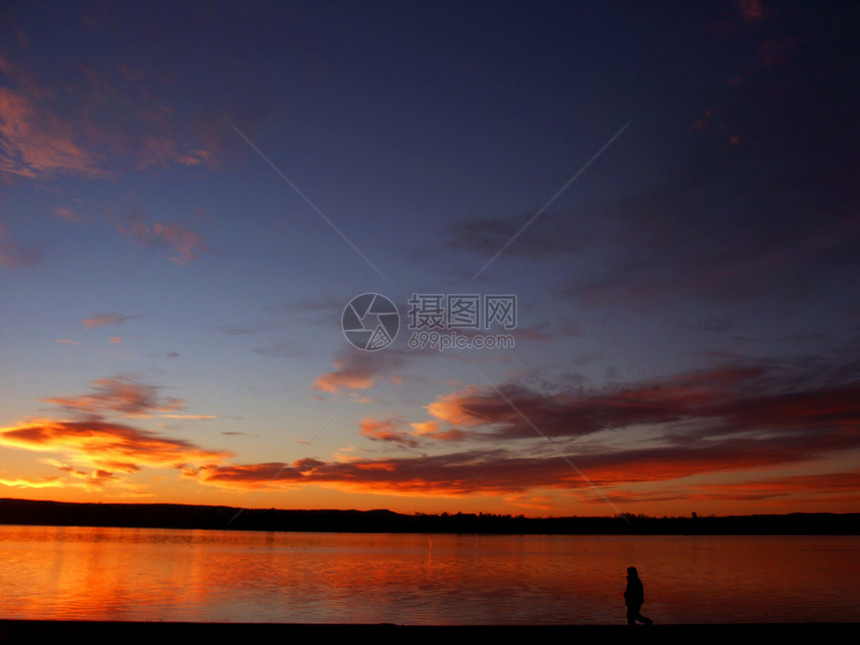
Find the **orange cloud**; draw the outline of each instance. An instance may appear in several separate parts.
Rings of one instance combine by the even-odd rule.
[[[425,407],[431,415],[445,422],[466,427],[473,427],[484,423],[488,420],[476,411],[470,409],[465,402],[470,396],[479,396],[478,387],[470,386],[464,390],[444,396],[439,397],[437,401]]]
[[[391,418],[379,421],[371,418],[366,418],[360,423],[361,432],[363,436],[372,440],[394,443],[409,447],[416,447],[430,439],[438,441],[460,441],[467,437],[466,433],[458,429],[449,429],[443,430],[439,428],[438,423],[431,421],[408,424],[412,430],[403,430],[404,422],[398,418]]]
[[[0,428],[0,445],[42,452],[60,452],[78,464],[85,464],[103,473],[97,477],[104,478],[115,472],[135,473],[143,466],[162,468],[181,468],[193,463],[217,463],[228,457],[229,453],[202,449],[187,441],[160,436],[131,426],[99,421],[66,422],[46,420],[12,427]]]
[[[584,485],[575,472],[559,460],[511,458],[492,453],[461,453],[434,457],[324,462],[313,459],[300,460],[291,465],[275,463],[235,466],[208,465],[187,474],[204,483],[228,488],[257,489],[275,477],[272,485],[282,488],[305,484],[321,484],[345,490],[393,494],[450,496],[523,492],[533,487],[566,488]]]
[[[457,429],[450,429],[444,430],[440,429],[438,423],[431,421],[415,423],[410,424],[420,437],[426,437],[442,441],[459,441],[465,439],[469,435],[461,430]]]
[[[0,485],[19,488],[39,488],[60,487],[64,486],[60,478],[52,477],[53,478],[35,479],[28,478],[6,479],[0,479]]]
[[[472,450],[439,455],[392,458],[335,460],[304,459],[291,464],[278,463],[235,465],[212,463],[185,472],[202,483],[236,489],[257,489],[274,479],[278,488],[317,484],[342,490],[417,496],[534,495],[550,490],[575,490],[596,486],[611,499],[624,499],[624,485],[661,484],[659,492],[644,492],[637,501],[654,502],[690,494],[691,478],[713,474],[748,473],[747,477],[763,477],[762,472],[781,467],[824,463],[827,456],[860,448],[857,424],[860,417],[860,394],[855,383],[821,388],[816,378],[804,388],[798,381],[784,382],[785,370],[771,365],[728,367],[620,388],[586,391],[578,387],[562,393],[547,393],[508,383],[500,389],[469,387],[441,398],[427,408],[440,420],[411,424],[411,433],[397,417],[384,420],[365,419],[360,426],[365,437],[408,445],[428,437],[445,438],[438,421],[465,423],[483,432],[469,434],[469,438],[518,441],[512,450]],[[782,484],[780,496],[812,495],[818,490],[845,504],[857,479],[835,474],[831,479],[817,478],[798,479]],[[590,442],[586,450],[566,441],[547,443],[533,431],[535,426],[551,438],[575,438],[607,430],[649,426],[653,435],[628,447],[613,439],[611,445]],[[716,494],[717,484],[696,484],[703,494]],[[755,494],[768,495],[766,479]],[[746,495],[753,489],[738,489],[737,494]],[[535,425],[526,424],[520,413]]]
[[[854,508],[860,499],[860,472],[851,471],[835,473],[776,477],[772,479],[752,479],[736,482],[722,482],[709,484],[685,485],[659,490],[628,492],[617,490],[607,492],[607,498],[618,504],[655,502],[664,503],[709,503],[712,508],[714,504],[725,504],[727,508],[737,509],[739,504],[752,503],[756,509],[786,507],[796,510],[800,500],[837,509]],[[604,501],[595,497],[580,500],[587,503],[600,504]]]
[[[372,440],[398,443],[403,445],[412,447],[417,446],[419,442],[407,432],[400,430],[401,422],[395,419],[390,419],[378,421],[368,418],[361,422],[360,426],[362,435]]]
[[[355,375],[338,371],[333,371],[322,375],[314,381],[313,388],[318,390],[335,394],[340,392],[343,389],[360,389],[368,386],[372,382],[361,375]],[[336,368],[339,365],[335,364]]]
[[[376,377],[387,376],[396,384],[397,380],[392,372],[400,368],[404,362],[403,357],[393,352],[381,353],[371,353],[354,350],[341,352],[333,362],[336,369],[326,373],[317,378],[313,385],[314,389],[335,394],[345,389],[350,390],[369,389],[374,386]]]
[[[83,327],[88,329],[95,328],[111,324],[119,324],[142,316],[128,316],[117,313],[105,313],[81,320],[80,323]]]
[[[417,496],[532,495],[533,491],[590,489],[594,485],[610,497],[620,495],[619,486],[641,483],[664,483],[660,498],[688,498],[690,484],[680,483],[685,478],[717,473],[748,472],[806,462],[812,458],[803,449],[821,442],[801,437],[769,437],[765,438],[736,438],[693,445],[682,445],[577,454],[548,454],[544,456],[522,457],[503,450],[471,451],[432,456],[334,461],[326,462],[315,459],[303,459],[292,464],[276,463],[237,465],[209,464],[185,474],[203,483],[237,489],[257,489],[270,483],[280,489],[308,484],[330,486],[341,490]],[[820,491],[841,495],[856,495],[857,473],[776,479],[773,486],[766,481],[738,487],[734,494],[758,488],[760,495],[790,495]],[[722,484],[704,484],[701,490],[728,491]]]
[[[373,386],[373,379],[376,372],[363,360],[351,361],[334,361],[335,370],[325,373],[317,378],[312,385],[314,389],[334,394],[338,393],[343,389],[359,390],[364,388],[368,389]]]
[[[860,501],[860,471],[779,477],[771,480],[756,480],[710,486],[702,486],[690,491],[692,499],[722,499],[734,501],[753,501],[785,497],[795,499],[797,495],[834,496],[850,495]]]
[[[288,467],[284,464],[274,462],[248,465],[205,465],[197,469],[185,469],[182,473],[184,477],[195,479],[202,483],[225,488],[245,490],[258,490],[264,486],[275,490],[295,487],[295,481],[298,476],[296,469]]]

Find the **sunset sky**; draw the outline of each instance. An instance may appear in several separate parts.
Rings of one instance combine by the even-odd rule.
[[[176,502],[256,507],[390,509],[402,512],[481,512],[535,515],[669,515],[857,511],[860,500],[860,254],[857,3],[737,1],[631,2],[5,2],[0,10],[0,497],[78,501]],[[341,327],[348,302],[364,293],[385,295],[397,308],[400,332],[389,345],[368,352],[352,345]],[[514,318],[489,320],[487,300],[515,297]],[[427,341],[456,338],[463,342],[514,346],[442,348]],[[371,331],[382,317],[357,307],[359,325]],[[452,307],[479,302],[472,320]]]

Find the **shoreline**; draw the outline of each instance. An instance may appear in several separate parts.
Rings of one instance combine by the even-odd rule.
[[[0,524],[12,526],[27,526],[236,531],[303,533],[333,532],[342,533],[517,535],[682,535],[740,535],[855,536],[860,534],[860,513],[799,513],[731,516],[648,517],[625,514],[614,516],[530,517],[479,513],[405,514],[383,509],[370,510],[320,509],[315,510],[242,508],[223,506],[153,503],[82,503],[0,498]]]
[[[669,643],[690,643],[690,638],[706,633],[724,637],[758,635],[770,638],[786,636],[825,636],[843,634],[846,627],[860,625],[853,622],[795,623],[659,624],[651,626],[629,626],[625,624],[598,625],[434,625],[364,624],[338,624],[197,622],[45,620],[0,619],[0,641],[18,642],[24,638],[41,637],[110,638],[120,637],[159,638],[163,642],[187,642],[188,638],[229,637],[259,638],[266,637],[328,636],[373,637],[376,645],[381,642],[402,643],[402,639],[417,636],[460,637],[485,637],[526,631],[531,637],[538,631],[540,636],[619,637],[635,628],[638,641]]]

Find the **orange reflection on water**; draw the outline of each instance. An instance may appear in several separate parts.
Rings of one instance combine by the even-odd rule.
[[[644,614],[660,622],[857,621],[860,602],[856,588],[860,537],[740,537],[486,536],[179,531],[150,529],[0,527],[4,618],[261,622],[443,624],[555,624],[624,622],[623,593],[627,566],[637,566],[645,585]]]

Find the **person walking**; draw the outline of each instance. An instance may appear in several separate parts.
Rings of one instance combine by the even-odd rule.
[[[624,597],[627,608],[627,619],[629,625],[635,625],[637,621],[647,625],[652,625],[653,621],[646,617],[642,616],[640,612],[642,604],[644,603],[644,587],[642,582],[635,567],[629,567],[627,570],[627,586],[624,593]]]

